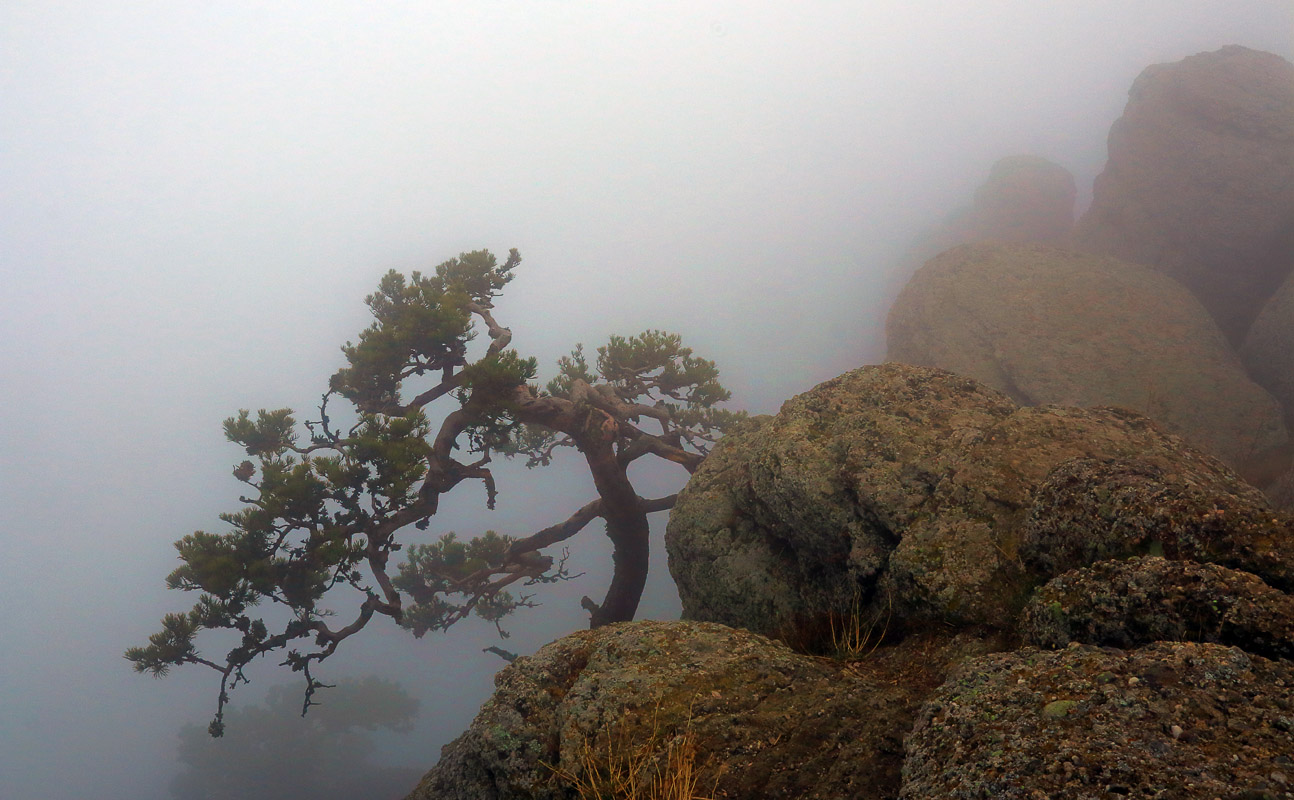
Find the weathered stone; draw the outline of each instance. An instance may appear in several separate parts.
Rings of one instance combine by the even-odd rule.
[[[1113,255],[1166,273],[1192,290],[1234,344],[1239,344],[1260,308],[1294,266],[1294,75],[1294,66],[1278,56],[1230,45],[1219,50],[1147,68],[1132,85],[1126,109],[1109,133],[1109,161],[1095,184],[1093,202],[1076,227],[1075,242],[1080,249]]]
[[[936,257],[919,270],[897,298],[887,321],[888,360],[937,367],[972,377],[1027,405],[1123,406],[1143,413],[1202,448],[1237,466],[1288,441],[1280,404],[1250,378],[1213,321],[1193,295],[1171,279],[1149,269],[1110,258],[1040,246],[983,244],[956,248]]]
[[[1294,663],[1254,657],[1234,648],[1194,643],[1158,643],[1133,651],[1075,645],[1061,651],[1024,650],[972,659],[955,669],[921,711],[907,742],[901,798],[996,798],[1000,800],[1071,799],[1100,797],[1225,798],[1256,796],[1286,797],[1294,752]]]
[[[862,598],[868,614],[898,626],[935,620],[960,625],[1011,626],[1031,588],[1057,573],[1024,566],[1019,557],[1026,518],[1038,489],[1057,465],[1075,458],[1135,458],[1177,481],[1212,488],[1266,509],[1260,495],[1217,462],[1131,412],[1110,409],[1018,408],[1007,397],[969,379],[934,369],[891,364],[855,370],[788,401],[778,415],[757,429],[725,438],[682,491],[669,523],[665,542],[686,618],[714,621],[785,638],[800,636]]]
[[[1022,618],[1021,631],[1025,643],[1054,650],[1072,642],[1128,648],[1157,641],[1200,641],[1240,647],[1248,652],[1270,658],[1294,659],[1294,597],[1272,588],[1256,576],[1214,565],[1149,557],[1118,561],[1107,561],[1060,575],[1041,588],[1029,603]]]
[[[1023,530],[1019,551],[1024,564],[1035,574],[1056,575],[1099,561],[1155,551],[1172,558],[1214,563],[1256,574],[1270,585],[1294,592],[1294,528],[1288,515],[1273,510],[1257,492],[1224,473],[1181,465],[1153,464],[1144,459],[1079,459],[1059,465],[1037,490]]]
[[[974,637],[915,638],[856,669],[843,662],[801,656],[762,636],[705,623],[640,622],[619,624],[570,635],[505,668],[496,678],[497,690],[465,734],[444,749],[440,763],[426,775],[409,800],[558,800],[573,796],[571,785],[591,775],[590,765],[623,768],[645,780],[658,765],[669,770],[669,757],[684,758],[699,772],[697,791],[706,797],[847,799],[897,794],[903,737],[926,693],[942,681],[949,663],[989,651]]]

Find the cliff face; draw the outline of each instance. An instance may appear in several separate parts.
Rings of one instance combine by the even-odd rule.
[[[1161,271],[1188,287],[1211,313],[1228,339],[1238,346],[1261,307],[1294,266],[1294,88],[1294,66],[1277,55],[1232,46],[1146,69],[1131,88],[1127,108],[1109,133],[1109,161],[1095,183],[1093,203],[1077,225],[1074,240],[1077,248],[1109,255]]]

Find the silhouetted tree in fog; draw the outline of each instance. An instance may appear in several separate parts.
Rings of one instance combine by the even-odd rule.
[[[613,578],[601,604],[584,598],[592,626],[634,618],[648,572],[648,513],[672,508],[675,497],[640,498],[627,475],[630,464],[649,454],[695,471],[717,437],[741,416],[715,407],[728,398],[714,363],[694,356],[677,335],[652,330],[629,338],[611,337],[591,365],[580,347],[559,361],[559,374],[543,390],[534,384],[536,362],[509,349],[512,333],[493,318],[493,303],[521,260],[514,249],[502,266],[488,251],[471,252],[437,266],[432,275],[388,273],[367,301],[376,321],[342,349],[349,365],[335,373],[302,442],[292,410],[246,412],[225,421],[225,434],[251,456],[233,471],[251,490],[241,510],[221,516],[232,528],[226,533],[195,532],[176,543],[183,564],[166,579],[172,588],[202,592],[192,611],[167,615],[148,645],[126,651],[137,670],[161,676],[174,664],[203,664],[222,674],[217,709],[209,731],[219,737],[229,690],[245,680],[242,669],[259,655],[286,649],[285,665],[305,674],[305,709],[320,684],[309,670],[378,614],[391,617],[417,635],[450,626],[472,613],[496,623],[531,600],[506,588],[569,579],[564,558],[542,554],[600,518],[613,545]],[[448,533],[434,542],[408,545],[405,561],[392,570],[390,556],[404,548],[412,528],[426,530],[442,495],[467,480],[483,482],[488,508],[494,506],[496,487],[489,465],[494,455],[524,456],[528,466],[546,465],[563,446],[582,453],[598,493],[564,521],[517,540],[491,531],[465,542]],[[221,661],[200,655],[194,640],[203,628],[234,630],[238,642]],[[335,622],[321,603],[327,595],[359,606],[349,621]],[[256,612],[265,601],[287,610],[281,627]],[[474,359],[468,353],[479,325],[489,342]],[[429,412],[438,401],[447,407],[436,422]],[[329,407],[338,399],[349,404],[344,412]]]
[[[325,702],[303,719],[297,694],[283,686],[270,689],[264,705],[229,710],[229,735],[214,740],[203,727],[190,725],[180,731],[179,759],[186,769],[171,782],[171,795],[178,800],[349,800],[360,798],[395,800],[406,795],[421,777],[421,769],[377,766],[368,761],[375,747],[368,733],[383,729],[408,733],[418,712],[418,702],[396,683],[375,678],[340,680]]]

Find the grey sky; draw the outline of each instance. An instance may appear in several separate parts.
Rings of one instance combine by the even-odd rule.
[[[525,260],[498,313],[520,350],[547,365],[577,342],[663,326],[719,362],[739,405],[763,412],[819,381],[882,356],[883,316],[897,287],[893,264],[916,232],[965,201],[999,156],[1034,151],[1072,169],[1083,193],[1104,161],[1106,134],[1141,68],[1233,43],[1293,56],[1294,12],[1289,2],[1171,0],[1030,2],[271,3],[5,1],[0,7],[0,496],[0,798],[165,798],[177,727],[209,718],[213,675],[182,669],[160,683],[133,675],[119,654],[192,599],[165,590],[161,579],[175,565],[171,542],[235,506],[237,450],[223,441],[219,421],[241,407],[312,407],[340,359],[338,346],[368,323],[362,299],[385,269],[429,267],[466,249],[519,247]],[[416,642],[387,625],[362,637],[381,654],[337,657],[336,672],[382,670],[425,699],[421,738],[389,756],[427,766],[471,718],[498,666],[476,629]],[[502,481],[502,509],[486,519],[471,488],[447,510],[445,527],[520,533],[557,520],[591,496],[583,476],[511,472]],[[524,652],[583,623],[575,600],[606,581],[603,549],[580,556],[590,582],[551,593],[508,645]],[[677,613],[670,584],[657,580],[650,611]],[[243,701],[279,677],[267,668]]]

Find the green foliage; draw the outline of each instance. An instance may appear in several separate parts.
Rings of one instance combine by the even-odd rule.
[[[514,540],[491,530],[466,542],[460,541],[455,533],[449,532],[433,543],[412,545],[407,549],[406,557],[393,581],[396,587],[408,593],[416,601],[405,608],[401,624],[418,638],[433,630],[445,630],[470,612],[497,625],[510,613],[527,602],[523,599],[516,599],[507,591],[483,592],[490,568],[503,562],[505,553]]]
[[[546,389],[550,395],[562,397],[568,397],[576,381],[582,381],[588,384],[597,383],[598,376],[590,369],[581,344],[577,344],[575,348],[569,356],[560,357],[558,361],[558,375],[548,383]]]
[[[302,443],[292,409],[241,411],[224,422],[225,436],[247,454],[232,471],[246,489],[239,509],[220,515],[227,528],[220,532],[197,531],[175,542],[181,564],[166,579],[170,588],[199,594],[188,613],[167,615],[147,645],[125,651],[136,670],[160,676],[177,664],[202,664],[221,673],[219,701],[210,733],[220,736],[229,690],[247,681],[242,671],[257,657],[281,650],[281,664],[305,675],[307,707],[320,684],[309,671],[378,614],[388,616],[418,636],[446,628],[472,613],[496,625],[531,600],[504,590],[522,580],[522,586],[568,579],[563,563],[537,551],[576,533],[594,517],[565,522],[513,555],[514,540],[491,532],[462,542],[450,533],[429,544],[405,542],[413,529],[426,530],[443,494],[467,479],[484,481],[490,508],[497,490],[488,466],[492,455],[525,455],[529,466],[548,464],[556,447],[588,445],[578,438],[597,430],[597,447],[615,448],[614,457],[598,461],[623,487],[629,462],[651,452],[693,469],[722,430],[741,416],[715,407],[728,398],[714,363],[694,356],[677,335],[656,331],[610,339],[591,367],[581,347],[562,360],[546,395],[531,385],[537,374],[536,361],[507,348],[512,334],[492,317],[492,302],[511,280],[521,258],[514,249],[503,264],[483,249],[443,262],[429,274],[388,272],[366,301],[374,322],[342,348],[347,363],[332,376],[315,419],[304,422],[309,437]],[[195,644],[201,630],[236,630],[239,642],[221,658],[204,656]],[[354,616],[338,624],[328,600],[361,597]],[[348,402],[349,427],[338,427],[328,412],[329,401]],[[482,354],[469,361],[469,348],[481,324],[491,340]],[[445,413],[434,423],[426,409],[447,395]],[[391,556],[403,550],[408,559],[391,574]],[[631,488],[611,495],[636,507]],[[644,420],[661,426],[656,435],[636,426]],[[638,507],[617,512],[646,514]],[[464,450],[475,459],[458,460]]]
[[[237,416],[224,420],[224,431],[228,440],[244,447],[250,456],[266,456],[282,454],[295,443],[294,421],[291,409],[281,409],[273,411],[259,410],[256,422],[251,421],[249,411],[243,408]]]
[[[400,383],[408,377],[465,366],[467,344],[473,337],[471,303],[487,306],[510,280],[521,259],[515,248],[502,266],[489,251],[474,251],[438,265],[431,276],[414,271],[409,279],[393,270],[383,276],[378,291],[365,299],[376,321],[360,335],[358,344],[348,342],[342,349],[350,365],[336,372],[329,387],[357,405],[363,411],[378,412],[401,404]]]
[[[320,464],[316,458],[315,472],[322,477],[337,475],[346,485],[356,485],[393,508],[405,507],[412,502],[415,485],[426,473],[426,459],[430,450],[427,439],[432,433],[428,419],[419,408],[403,416],[394,417],[362,413],[360,420],[339,456]]]
[[[597,348],[596,370],[590,367],[581,345],[558,362],[558,375],[545,387],[552,396],[569,397],[577,382],[593,385],[603,381],[626,403],[647,405],[668,416],[669,424],[661,426],[665,434],[676,431],[691,445],[702,452],[721,434],[746,418],[746,413],[716,408],[717,404],[730,399],[731,393],[719,383],[719,372],[714,362],[694,356],[692,349],[683,345],[680,335],[657,330],[649,330],[635,336],[611,336],[607,345]],[[540,435],[532,436],[530,453],[541,453],[547,441]],[[543,456],[531,457],[535,463],[547,463]]]
[[[537,361],[533,358],[522,358],[514,350],[506,350],[467,366],[460,372],[460,387],[458,398],[463,407],[471,409],[475,420],[466,430],[470,452],[485,452],[495,449],[508,455],[515,450],[515,440],[520,424],[513,418],[515,390],[534,379],[537,373]]]
[[[514,389],[534,379],[537,374],[537,361],[533,358],[522,358],[513,350],[506,350],[464,367],[461,373],[461,400],[462,404],[485,408],[506,408],[511,405]]]
[[[729,399],[730,394],[718,384],[718,371],[714,362],[694,357],[691,349],[683,346],[679,335],[656,330],[649,330],[639,335],[630,337],[611,336],[608,345],[598,348],[597,370],[626,399],[637,399],[654,389],[659,394],[692,404],[709,405]]]
[[[165,677],[172,665],[185,662],[196,653],[193,638],[201,627],[194,613],[186,614],[167,613],[162,620],[162,630],[151,635],[147,646],[129,648],[126,652],[126,658],[132,661],[137,672],[149,672],[155,677]]]

